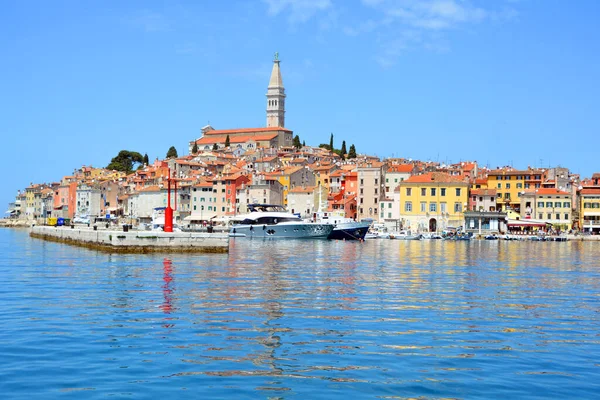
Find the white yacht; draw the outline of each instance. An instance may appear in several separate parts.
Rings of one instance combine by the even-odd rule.
[[[247,237],[270,238],[327,238],[333,230],[334,226],[330,224],[305,222],[297,215],[287,212],[283,206],[266,204],[248,204],[247,206],[249,213],[235,217],[232,221],[233,225],[229,233],[229,237]]]

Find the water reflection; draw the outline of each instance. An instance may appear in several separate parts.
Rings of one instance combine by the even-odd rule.
[[[599,368],[600,349],[597,330],[600,320],[600,247],[589,243],[562,243],[395,241],[352,242],[232,240],[229,255],[109,256],[54,244],[36,248],[24,237],[21,242],[28,259],[10,253],[7,257],[16,264],[0,268],[3,278],[0,342],[5,367],[0,377],[13,395],[22,386],[48,398],[63,390],[88,390],[85,395],[123,397],[123,393],[135,393],[142,396],[213,397],[341,398],[345,397],[454,398],[486,398],[503,396],[513,398],[593,398],[597,392],[595,381]],[[36,382],[26,378],[35,374]]]

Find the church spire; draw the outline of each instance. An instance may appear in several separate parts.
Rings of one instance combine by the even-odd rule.
[[[267,98],[267,127],[285,127],[285,122],[284,116],[285,112],[285,97],[286,97],[280,70],[280,62],[278,53],[276,51],[273,63],[274,62],[266,96]]]

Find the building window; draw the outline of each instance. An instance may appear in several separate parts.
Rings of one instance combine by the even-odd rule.
[[[436,188],[431,188],[430,190],[431,196],[436,196]]]
[[[538,219],[543,219],[543,214],[541,213],[538,214]]]
[[[440,202],[440,210],[442,213],[446,212],[446,203],[442,202],[441,204]]]
[[[497,186],[498,189],[500,189],[502,185],[501,183],[498,183]]]
[[[377,204],[378,199],[376,198],[374,198],[374,204]]]
[[[569,214],[564,214],[564,218],[565,220],[569,220]]]
[[[550,220],[551,218],[551,213],[547,213],[547,219]]]
[[[570,208],[570,202],[564,202],[563,205],[564,208]]]
[[[392,203],[388,203],[388,208],[392,208]]]
[[[556,213],[556,220],[560,220],[560,214],[558,213]]]
[[[378,188],[375,188],[374,190],[374,194],[378,194]]]
[[[392,214],[390,213],[388,213],[388,218],[392,219],[390,218],[392,218]]]
[[[361,178],[360,181],[360,185],[364,185],[364,179]]]
[[[551,208],[553,203],[551,202],[546,202],[546,206],[547,208]]]
[[[456,196],[460,196],[461,194],[461,189],[459,188],[454,189],[456,190]]]
[[[430,203],[430,212],[437,212],[437,203],[433,202],[434,203]]]
[[[462,212],[462,204],[460,203],[455,203],[454,212]],[[458,188],[457,190],[459,190]]]
[[[375,178],[374,183],[377,184],[378,184],[378,180],[379,179]]]
[[[544,202],[538,202],[537,205],[538,208],[543,208],[544,206]]]
[[[426,188],[421,188],[421,196],[426,196]]]
[[[194,205],[193,208],[193,210],[196,210],[196,205]]]
[[[406,194],[407,196],[411,196],[412,192],[412,188],[406,188]]]
[[[446,196],[446,188],[441,188],[440,190],[440,194],[442,197]]]
[[[420,208],[421,212],[424,212],[422,213],[426,212],[426,202],[421,202],[420,204]]]
[[[523,188],[523,184],[521,183],[517,183],[516,185],[517,189],[521,189]]]
[[[504,196],[505,199],[510,199],[510,193],[505,193]]]
[[[510,183],[506,183],[506,189],[510,189],[511,188],[511,184]]]
[[[561,208],[561,204],[563,203],[560,202],[555,202],[554,205],[555,208]]]
[[[529,183],[525,183],[525,189],[529,189],[530,188],[530,184]]]
[[[405,205],[405,211],[408,212],[412,212],[412,202],[406,202]]]

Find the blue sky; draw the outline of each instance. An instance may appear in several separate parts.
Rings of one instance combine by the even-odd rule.
[[[510,165],[519,168],[562,165],[585,177],[600,170],[598,158],[600,122],[599,104],[600,82],[600,1],[512,0],[314,0],[148,1],[54,1],[4,2],[0,16],[0,89],[1,125],[8,179],[0,197],[3,205],[30,182],[56,181],[82,165],[105,166],[122,148],[148,154],[150,159],[163,158],[172,144],[184,155],[189,141],[200,136],[200,128],[208,122],[217,129],[265,126],[265,95],[275,50],[279,52],[287,99],[286,125],[310,146],[328,142],[332,132],[336,146],[355,144],[359,153],[448,162],[475,160],[491,167]]]

